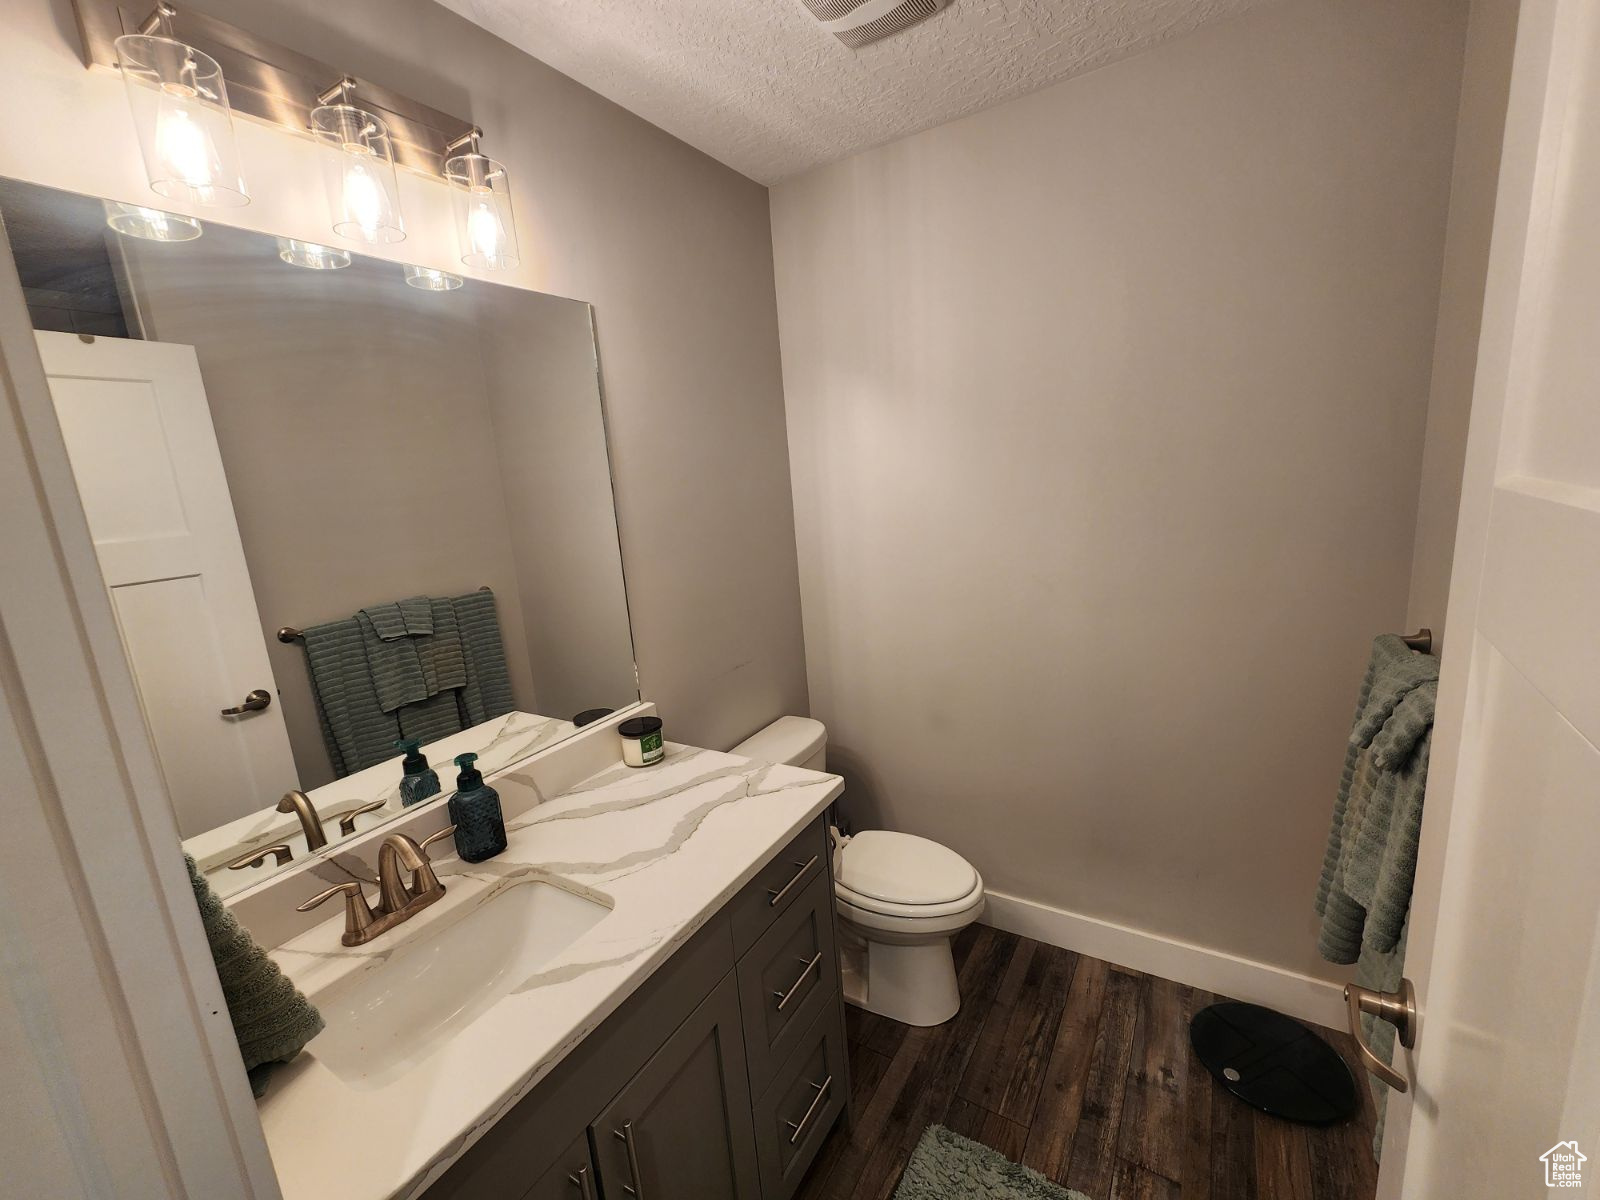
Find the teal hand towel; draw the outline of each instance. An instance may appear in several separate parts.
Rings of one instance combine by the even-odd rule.
[[[1316,911],[1320,918],[1319,951],[1328,962],[1355,963],[1366,952],[1390,953],[1399,945],[1408,912],[1416,863],[1437,691],[1439,659],[1411,651],[1398,636],[1384,635],[1376,639],[1357,706],[1316,897]]]
[[[192,856],[184,855],[196,901],[242,1057],[256,1096],[263,1095],[271,1066],[291,1059],[325,1027],[320,1013],[285,975],[222,903],[198,869]]]

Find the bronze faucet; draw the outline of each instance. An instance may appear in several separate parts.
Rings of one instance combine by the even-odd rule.
[[[346,927],[341,939],[345,946],[362,945],[404,922],[442,897],[446,889],[438,879],[427,856],[427,846],[456,832],[453,825],[426,838],[420,845],[407,835],[399,833],[388,835],[380,846],[378,861],[380,903],[376,910],[370,906],[360,882],[351,881],[334,885],[297,907],[297,911],[308,911],[334,896],[343,894],[346,904]],[[406,870],[412,874],[408,885],[403,875]]]
[[[301,790],[291,790],[282,796],[275,809],[281,813],[294,813],[298,818],[304,834],[308,849],[314,851],[327,846],[327,839],[322,827],[320,816],[309,797]]]

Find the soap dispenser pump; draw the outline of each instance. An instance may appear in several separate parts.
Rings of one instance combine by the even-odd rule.
[[[481,773],[474,765],[478,755],[468,752],[456,756],[454,761],[461,769],[457,782],[457,790],[448,802],[450,816],[455,826],[455,843],[460,858],[467,863],[477,863],[493,857],[506,849],[507,843],[502,810],[497,791],[486,784]]]
[[[430,767],[426,758],[420,751],[420,741],[411,739],[401,739],[395,744],[406,753],[402,763],[403,776],[400,785],[400,793],[403,807],[411,806],[440,793],[441,786],[437,773]]]

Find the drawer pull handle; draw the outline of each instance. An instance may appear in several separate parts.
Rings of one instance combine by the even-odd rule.
[[[816,1095],[804,1115],[798,1123],[790,1121],[785,1123],[793,1130],[788,1143],[793,1146],[802,1136],[805,1130],[821,1107],[833,1081],[831,1073],[821,1084],[810,1084],[816,1091]]]
[[[642,1194],[639,1189],[640,1174],[636,1145],[631,1121],[624,1123],[620,1129],[614,1131],[614,1136],[625,1145],[630,1178],[630,1182],[623,1185],[623,1191],[642,1200]]]
[[[776,907],[782,902],[784,898],[806,875],[818,860],[818,856],[814,855],[804,863],[793,863],[798,869],[796,874],[780,889],[768,889],[769,901],[769,907]]]
[[[812,971],[818,967],[822,958],[822,952],[819,951],[804,963],[803,970],[786,991],[776,991],[772,993],[776,1001],[776,1010],[780,1012],[786,1007],[795,996]]]
[[[588,1165],[579,1166],[577,1173],[569,1176],[569,1182],[578,1189],[583,1200],[595,1200],[594,1192],[589,1180],[589,1172]]]

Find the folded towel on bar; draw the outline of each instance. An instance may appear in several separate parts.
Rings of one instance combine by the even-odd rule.
[[[1318,949],[1324,958],[1335,963],[1356,963],[1365,949],[1380,954],[1392,952],[1400,942],[1408,912],[1414,876],[1437,691],[1439,659],[1414,652],[1396,635],[1383,635],[1375,640],[1354,720],[1316,896],[1316,910],[1321,920]]]
[[[468,656],[468,681],[461,694],[467,727],[514,710],[514,704],[494,595],[489,589],[483,588],[465,595],[455,597],[449,602],[458,619],[461,639]]]
[[[185,854],[193,892],[247,1073],[256,1097],[265,1093],[268,1074],[276,1064],[290,1060],[325,1027],[322,1016],[221,902],[197,867],[193,858]]]
[[[397,755],[393,744],[400,735],[398,719],[382,710],[370,668],[362,629],[354,616],[305,628],[301,636],[323,739],[336,777],[341,778]]]
[[[371,606],[361,610],[371,622],[380,638],[385,641],[393,641],[408,637],[431,635],[434,631],[432,601],[427,596],[415,596],[394,603]]]
[[[387,639],[379,622],[373,619],[372,610],[364,609],[354,615],[361,630],[369,667],[383,712],[396,712],[404,706],[430,701],[444,691],[464,687],[467,681],[466,661],[451,600],[426,600],[430,612],[426,623],[430,634]],[[407,601],[401,605],[385,606],[400,611]]]
[[[394,742],[401,737],[415,738],[427,744],[515,709],[493,592],[481,590],[450,599],[420,598],[364,609],[353,616],[305,628],[303,640],[320,727],[337,778],[396,757]],[[383,629],[392,627],[390,610],[414,609],[415,600],[426,600],[432,634],[385,639]]]

